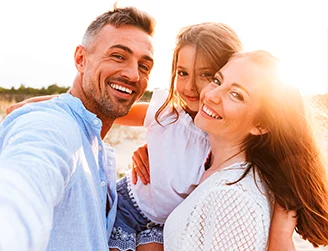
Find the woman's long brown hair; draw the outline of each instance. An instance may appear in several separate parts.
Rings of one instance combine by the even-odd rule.
[[[252,163],[252,167],[246,170],[248,172],[253,168],[257,170],[262,178],[267,184],[269,189],[273,192],[277,203],[287,210],[295,210],[297,214],[297,221],[296,232],[315,247],[319,245],[328,245],[328,183],[327,168],[312,129],[311,120],[306,109],[304,99],[297,88],[284,84],[279,77],[275,78],[275,74],[269,74],[267,79],[263,79],[263,94],[261,110],[258,115],[258,121],[262,128],[268,129],[268,133],[258,136],[248,135],[242,147],[246,154],[246,161]],[[269,69],[274,70],[278,61],[269,53],[262,51],[243,54],[249,59],[250,63],[262,67],[264,71]]]

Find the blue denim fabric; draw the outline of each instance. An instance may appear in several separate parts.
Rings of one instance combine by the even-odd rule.
[[[112,228],[117,208],[115,157],[114,151],[101,140],[100,133],[102,123],[96,116],[85,109],[81,101],[68,94],[64,94],[49,101],[29,104],[11,113],[0,125],[0,250],[48,250],[65,251],[69,250],[88,251],[108,251],[108,241]],[[106,200],[108,196],[111,208],[106,220]]]
[[[141,211],[138,206],[134,200],[130,190],[128,187],[127,177],[124,177],[117,182],[118,209],[116,218],[111,236],[110,235],[109,246],[111,248],[117,248],[122,251],[129,250],[135,251],[137,246],[141,244],[151,243],[154,242],[163,244],[163,225],[157,225],[149,220]]]

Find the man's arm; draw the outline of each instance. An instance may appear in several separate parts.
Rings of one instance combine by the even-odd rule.
[[[59,203],[63,195],[64,189],[69,180],[74,164],[74,155],[77,151],[76,147],[79,140],[78,133],[63,116],[59,117],[60,113],[32,112],[16,118],[11,117],[2,122],[0,129],[0,242],[0,250],[36,250],[45,249],[47,245],[52,227],[52,223],[54,207]]]

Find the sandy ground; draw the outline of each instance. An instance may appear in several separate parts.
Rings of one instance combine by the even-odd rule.
[[[118,177],[128,171],[131,166],[131,157],[133,153],[137,148],[145,143],[145,129],[141,127],[124,127],[114,126],[106,138],[105,141],[110,143],[115,149],[117,157],[117,163]],[[304,240],[295,232],[293,238],[295,245],[297,251],[328,251],[328,247],[314,248],[309,242]]]

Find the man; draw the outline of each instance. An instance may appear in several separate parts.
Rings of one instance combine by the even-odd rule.
[[[0,250],[98,250],[108,250],[108,242],[116,212],[116,181],[115,158],[113,150],[102,141],[115,119],[127,114],[132,104],[141,97],[147,87],[149,74],[153,66],[153,50],[151,38],[153,34],[155,23],[151,16],[134,8],[119,8],[115,6],[113,11],[106,12],[91,23],[84,34],[82,45],[77,46],[74,57],[77,73],[69,94],[64,94],[49,101],[27,105],[8,115],[0,127]]]

